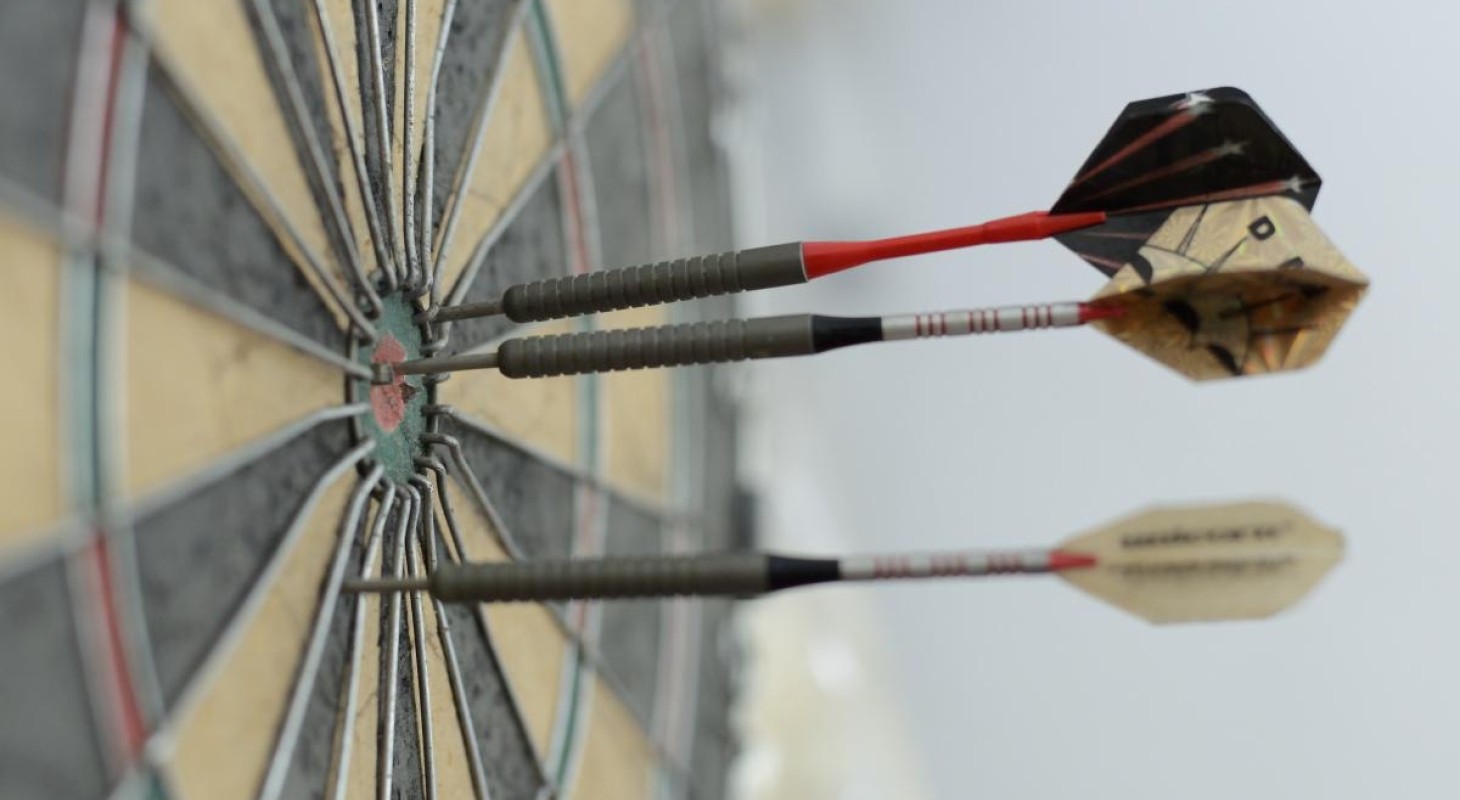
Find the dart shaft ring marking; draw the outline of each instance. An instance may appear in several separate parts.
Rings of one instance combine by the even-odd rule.
[[[883,339],[897,340],[1077,326],[1082,323],[1079,303],[1061,303],[1028,305],[904,315],[885,317],[882,321]]]
[[[884,580],[987,575],[1009,573],[1044,572],[1050,570],[1050,554],[1046,551],[1011,551],[990,553],[946,553],[911,555],[880,555],[849,557],[841,561],[841,575],[844,580]]]

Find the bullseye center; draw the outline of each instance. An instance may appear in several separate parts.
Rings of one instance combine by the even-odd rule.
[[[406,415],[407,402],[414,393],[414,388],[405,381],[405,376],[397,375],[390,385],[372,385],[370,392],[370,400],[376,423],[384,433],[395,433]],[[378,344],[371,359],[372,363],[398,364],[406,359],[405,347],[392,335],[384,334]]]
[[[420,438],[427,428],[424,410],[429,393],[422,376],[398,376],[388,385],[375,385],[363,380],[351,381],[351,402],[367,402],[370,410],[359,418],[358,430],[360,438],[373,440],[376,446],[369,460],[384,467],[387,477],[402,483],[409,481],[415,472],[414,458],[424,454]],[[355,359],[362,364],[395,363],[422,357],[422,330],[413,319],[415,310],[410,301],[399,293],[382,296],[382,313],[373,321],[379,337],[373,345],[358,349]]]

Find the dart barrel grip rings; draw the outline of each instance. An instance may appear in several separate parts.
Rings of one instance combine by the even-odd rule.
[[[629,308],[800,283],[806,280],[802,267],[800,243],[791,243],[712,255],[678,259],[638,266],[544,280],[512,286],[503,294],[502,311],[513,321],[526,322],[576,316],[595,312]]]
[[[497,365],[503,374],[512,378],[541,377],[718,362],[813,354],[812,320],[807,314],[749,320],[733,320],[512,339],[502,343],[497,353]]]
[[[577,599],[602,599],[693,594],[702,595],[759,595],[768,589],[765,557],[757,554],[728,554],[710,557],[632,557],[588,560],[528,561],[500,564],[441,565],[431,576],[431,592],[445,602],[547,601]]]

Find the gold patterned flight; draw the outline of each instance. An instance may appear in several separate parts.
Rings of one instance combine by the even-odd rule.
[[[1368,279],[1341,254],[1298,202],[1282,195],[1178,208],[1095,296],[1093,303],[1121,312],[1094,324],[1112,336],[1196,381],[1301,369],[1319,360],[1367,290]]]

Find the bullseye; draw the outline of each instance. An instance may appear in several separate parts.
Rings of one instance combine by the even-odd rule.
[[[398,375],[391,381],[374,385],[365,381],[351,381],[348,390],[350,402],[368,404],[370,413],[359,418],[357,435],[360,440],[373,439],[376,447],[366,461],[380,464],[393,480],[407,481],[414,475],[416,458],[424,454],[420,438],[426,429],[424,408],[432,391],[424,379],[414,376]],[[379,335],[373,347],[357,349],[354,360],[365,365],[394,365],[422,356],[423,331],[413,318],[416,311],[409,299],[399,292],[382,294],[381,315],[373,320]]]
[[[407,392],[414,394],[414,388],[407,385],[403,376],[397,375],[391,383],[386,385],[373,385],[370,390],[370,401],[376,422],[384,433],[394,433],[406,415]],[[405,360],[406,354],[404,346],[393,336],[386,334],[380,340],[371,359],[374,364],[395,364]]]

